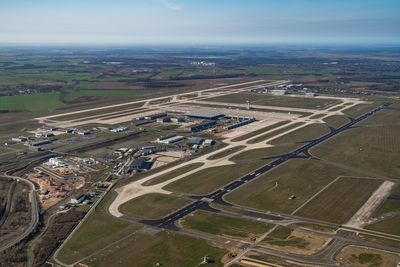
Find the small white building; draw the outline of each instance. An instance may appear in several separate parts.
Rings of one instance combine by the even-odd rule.
[[[58,167],[62,167],[67,168],[68,166],[68,164],[62,161],[58,158],[57,158],[53,157],[55,158],[50,158],[47,165],[53,168]]]
[[[270,90],[270,94],[275,95],[285,95],[287,94],[287,90],[279,89],[279,90],[277,89],[273,89],[275,90]]]

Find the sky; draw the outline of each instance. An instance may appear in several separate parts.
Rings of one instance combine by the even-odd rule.
[[[400,0],[0,0],[0,43],[86,44],[260,44],[395,44],[400,44]]]

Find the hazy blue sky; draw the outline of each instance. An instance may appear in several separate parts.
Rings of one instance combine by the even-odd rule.
[[[105,43],[128,44],[203,44],[236,43],[241,44],[258,43],[400,43],[400,0],[0,0],[0,43]]]

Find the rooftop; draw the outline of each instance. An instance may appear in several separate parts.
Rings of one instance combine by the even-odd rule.
[[[224,114],[220,113],[209,112],[203,111],[187,111],[184,115],[192,117],[198,117],[211,119],[224,116]]]

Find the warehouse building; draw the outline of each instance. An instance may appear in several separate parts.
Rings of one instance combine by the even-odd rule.
[[[192,137],[188,138],[187,144],[192,146],[193,145],[201,145],[204,139],[200,137]]]
[[[287,90],[279,89],[280,90],[275,89],[277,90],[270,90],[270,94],[275,95],[285,95],[287,94]]]
[[[257,120],[255,118],[251,118],[247,120],[244,120],[235,124],[231,125],[225,127],[225,130],[229,130],[237,128],[251,123]]]
[[[185,139],[185,137],[183,136],[173,136],[165,139],[164,137],[162,140],[158,139],[156,140],[160,143],[167,144],[171,144],[179,142]]]
[[[147,120],[153,120],[163,117],[167,116],[167,114],[165,113],[156,113],[158,114],[154,114],[147,116],[143,117]]]
[[[216,125],[216,121],[204,121],[201,123],[190,126],[189,130],[192,132],[198,132],[215,126]]]

